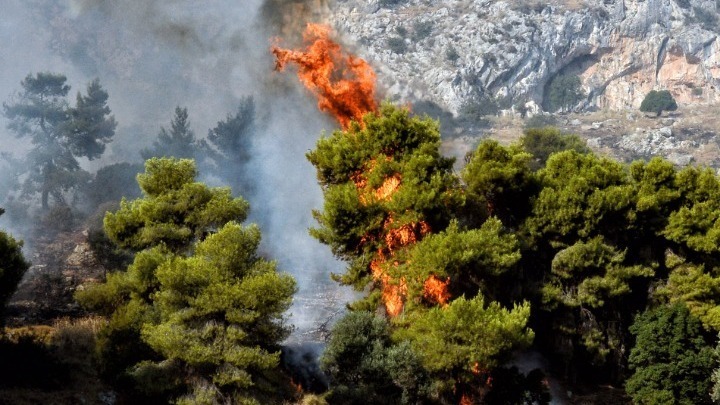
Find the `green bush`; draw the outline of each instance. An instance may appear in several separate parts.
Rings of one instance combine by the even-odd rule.
[[[51,231],[55,233],[60,232],[67,232],[73,229],[76,222],[75,214],[69,205],[58,205],[49,210],[42,219],[42,227],[43,232],[47,230]]]
[[[404,39],[400,37],[389,37],[386,42],[389,49],[394,53],[399,54],[404,54],[407,50],[407,45]]]
[[[545,127],[543,128],[529,128],[524,131],[524,135],[520,140],[521,146],[528,152],[533,155],[534,161],[531,165],[534,169],[538,169],[544,166],[551,154],[567,150],[573,150],[582,153],[590,153],[584,140],[577,135],[564,133],[558,129],[553,127]]]
[[[536,128],[542,128],[550,126],[556,126],[558,122],[557,118],[554,115],[536,114],[525,121],[524,127],[525,129]]]
[[[447,60],[454,63],[455,62],[460,58],[460,55],[455,48],[451,45],[447,48],[446,47],[445,56],[446,60]]]
[[[417,42],[418,42],[426,38],[432,33],[434,25],[432,21],[416,21],[413,25],[413,32],[412,39]]]
[[[630,331],[636,338],[636,342],[630,353],[629,364],[634,373],[626,382],[626,390],[636,404],[711,404],[711,375],[716,362],[713,350],[699,320],[691,315],[685,305],[677,304],[669,307],[660,307],[641,314],[630,327]]]
[[[654,112],[657,116],[661,115],[663,111],[674,111],[678,107],[673,97],[669,91],[665,90],[658,91],[652,90],[645,97],[640,106],[640,111],[645,112]]]
[[[407,1],[408,0],[379,0],[379,5],[382,7],[390,7],[398,5],[403,3]]]
[[[558,75],[549,83],[546,101],[547,110],[551,112],[564,111],[571,109],[582,100],[585,96],[581,86],[580,78],[576,75]]]

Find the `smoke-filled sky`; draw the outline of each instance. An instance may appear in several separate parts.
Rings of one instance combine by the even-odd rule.
[[[110,96],[108,103],[118,123],[115,138],[100,161],[84,162],[85,168],[92,171],[106,164],[124,161],[140,162],[139,150],[151,144],[162,125],[168,127],[176,106],[187,107],[192,128],[198,137],[205,137],[207,131],[236,110],[241,99],[247,95],[255,98],[261,132],[253,141],[251,172],[256,181],[254,194],[246,196],[252,205],[251,220],[262,225],[264,242],[263,249],[278,260],[282,268],[296,276],[302,294],[315,294],[311,287],[327,280],[330,271],[340,272],[342,265],[333,259],[328,249],[307,236],[307,227],[314,225],[310,210],[322,206],[322,196],[313,169],[304,156],[323,131],[333,130],[335,123],[317,111],[311,96],[297,85],[293,75],[273,72],[273,62],[269,49],[274,33],[271,21],[299,21],[310,14],[297,14],[313,2],[268,0],[3,0],[0,24],[0,100],[7,101],[20,89],[20,81],[29,74],[47,71],[66,75],[72,88],[69,99],[72,104],[77,91],[85,92],[88,82],[97,77]],[[17,140],[6,128],[7,120],[0,116],[0,151],[9,151],[19,158],[27,148],[26,140]],[[301,324],[317,316],[295,307],[292,321]],[[8,191],[0,188],[0,202]]]

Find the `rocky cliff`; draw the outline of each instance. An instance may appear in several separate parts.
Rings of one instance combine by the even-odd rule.
[[[680,105],[696,103],[707,104],[720,102],[720,14],[720,1],[709,0],[489,0],[337,0],[330,4],[329,20],[346,41],[357,46],[357,51],[377,68],[388,97],[411,101],[420,99],[431,100],[456,113],[463,104],[479,97],[491,97],[501,101],[505,109],[538,111],[546,101],[548,84],[559,74],[578,75],[586,97],[574,109],[606,108],[611,109],[637,108],[647,92],[653,89],[669,89]]]

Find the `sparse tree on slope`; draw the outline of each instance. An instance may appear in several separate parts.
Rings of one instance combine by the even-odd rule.
[[[76,108],[70,108],[65,99],[70,89],[63,75],[48,73],[38,73],[34,76],[29,75],[21,82],[22,90],[12,102],[3,104],[5,115],[10,121],[9,127],[20,138],[29,138],[33,147],[28,155],[26,164],[28,175],[23,184],[23,191],[26,196],[40,193],[42,208],[48,208],[50,195],[59,203],[64,203],[63,192],[74,188],[88,176],[80,168],[77,158],[82,157],[94,159],[100,156],[104,151],[105,144],[111,140],[116,124],[106,104],[108,96],[96,79],[89,85],[87,96],[78,94]]]
[[[659,91],[653,90],[646,95],[641,104],[640,111],[645,112],[654,112],[657,116],[661,115],[663,111],[675,111],[678,107],[670,91],[664,90]]]

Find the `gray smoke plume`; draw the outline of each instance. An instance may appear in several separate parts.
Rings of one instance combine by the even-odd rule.
[[[161,126],[167,126],[176,105],[187,107],[193,130],[201,137],[220,120],[235,112],[243,97],[252,96],[257,106],[259,129],[252,141],[251,159],[244,168],[253,183],[253,194],[244,196],[252,205],[250,220],[259,224],[263,232],[263,251],[279,261],[281,269],[294,275],[298,281],[299,292],[289,320],[301,333],[323,323],[345,303],[349,293],[336,287],[329,279],[330,272],[340,272],[343,265],[334,259],[327,248],[310,237],[306,230],[314,224],[310,210],[322,207],[322,195],[312,167],[304,157],[322,132],[331,130],[336,125],[316,109],[315,102],[291,75],[275,73],[269,47],[283,21],[296,21],[309,15],[313,5],[322,5],[322,1],[237,0],[195,1],[191,0],[5,0],[2,7],[3,17],[0,23],[0,100],[7,100],[20,89],[20,81],[30,73],[47,71],[65,74],[72,88],[71,95],[84,90],[88,82],[97,77],[110,96],[108,103],[118,123],[115,138],[100,161],[82,161],[84,168],[91,171],[109,163],[140,161],[139,151],[153,142]],[[0,150],[19,158],[28,148],[25,140],[18,140],[6,129],[7,120],[0,116]],[[0,178],[0,204],[4,204],[12,179]],[[6,228],[6,213],[0,227]]]

